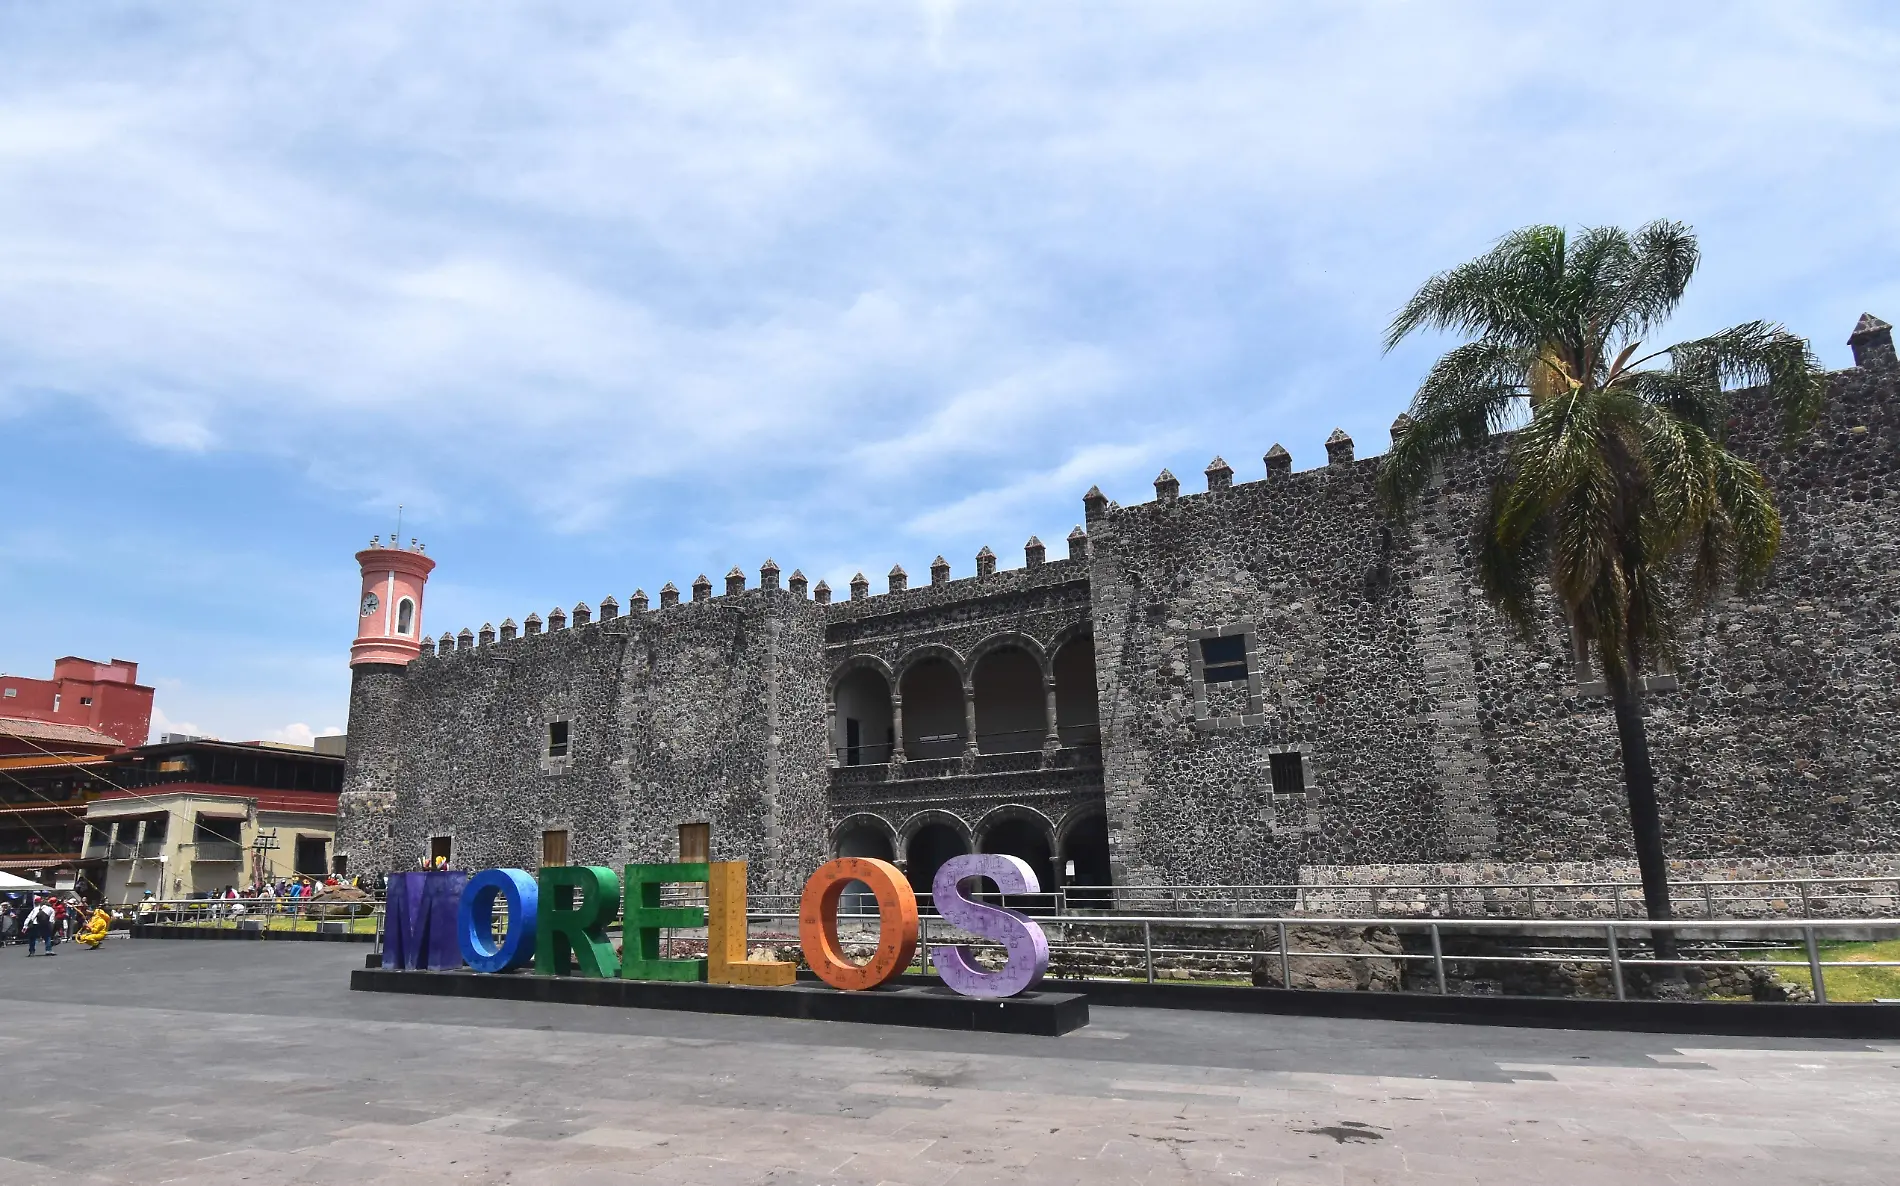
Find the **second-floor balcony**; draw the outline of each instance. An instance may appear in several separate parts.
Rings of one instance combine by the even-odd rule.
[[[201,840],[189,847],[190,859],[195,862],[241,862],[243,858],[243,847],[235,841],[221,840]]]
[[[123,841],[115,844],[108,841],[105,837],[96,835],[84,852],[83,860],[153,860],[162,855],[165,845],[164,839],[153,839],[138,843]]]
[[[1050,769],[1064,770],[1098,768],[1102,761],[1098,727],[1089,725],[1060,729],[1053,743],[1044,731],[980,734],[974,751],[960,735],[915,738],[899,754],[894,744],[843,746],[835,751],[834,783],[887,782]]]

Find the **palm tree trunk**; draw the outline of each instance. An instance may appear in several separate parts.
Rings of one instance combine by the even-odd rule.
[[[1673,918],[1661,821],[1643,716],[1641,676],[1634,669],[1627,667],[1605,675],[1614,710],[1635,847],[1648,918],[1653,922],[1666,922]],[[1673,930],[1651,929],[1656,958],[1673,960],[1679,956]],[[1680,979],[1680,970],[1671,970],[1665,978]]]

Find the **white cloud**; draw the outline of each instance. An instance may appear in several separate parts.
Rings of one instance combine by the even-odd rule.
[[[344,731],[336,726],[330,726],[317,730],[302,722],[294,722],[268,733],[261,740],[305,746],[312,745],[315,737],[340,735]]]
[[[148,740],[152,743],[157,743],[165,734],[181,734],[193,736],[206,736],[206,732],[193,722],[172,719],[155,703],[152,713]]]
[[[1378,356],[1380,326],[1415,283],[1519,224],[1687,218],[1703,232],[1707,266],[1682,315],[1685,334],[1761,315],[1789,321],[1836,363],[1862,309],[1895,317],[1900,267],[1900,24],[1885,9],[1817,4],[1609,4],[1586,21],[1517,4],[889,5],[805,13],[769,5],[641,9],[571,0],[530,11],[421,0],[349,7],[142,6],[136,31],[88,6],[15,6],[0,14],[0,430],[27,437],[14,467],[24,491],[67,479],[50,460],[129,441],[219,488],[215,498],[128,472],[116,501],[151,509],[157,541],[130,570],[174,599],[142,602],[191,687],[190,715],[234,736],[336,718],[342,678],[316,660],[264,698],[210,679],[208,648],[341,655],[324,607],[352,577],[338,557],[399,501],[446,564],[431,615],[501,616],[775,558],[811,573],[884,572],[898,547],[969,556],[978,544],[1066,530],[1088,485],[1137,498],[1163,463],[1185,476],[1219,451],[1245,475],[1276,439],[1305,464],[1336,424],[1374,453],[1434,343]],[[55,582],[61,531],[8,553]],[[47,598],[0,571],[0,594],[37,607]],[[60,636],[97,630],[75,607]]]

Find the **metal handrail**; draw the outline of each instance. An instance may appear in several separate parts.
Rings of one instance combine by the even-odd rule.
[[[1547,921],[1549,927],[1604,941],[1605,954],[1519,955],[1445,954],[1442,929],[1449,923],[1461,931],[1522,932],[1522,920],[1357,918],[1160,916],[1144,915],[1079,915],[1037,919],[1045,929],[1056,929],[1048,944],[1052,954],[1133,952],[1135,946],[1067,942],[1069,929],[1140,928],[1143,975],[1150,984],[1156,979],[1157,956],[1210,956],[1251,959],[1263,952],[1257,949],[1156,946],[1155,927],[1276,930],[1278,944],[1264,953],[1280,955],[1281,987],[1291,984],[1290,965],[1294,960],[1380,960],[1395,963],[1431,962],[1437,994],[1448,995],[1446,964],[1559,964],[1599,966],[1610,969],[1616,1000],[1628,1000],[1627,970],[1759,967],[1784,971],[1800,967],[1782,960],[1711,957],[1654,958],[1632,945],[1653,937],[1654,932],[1718,932],[1733,945],[1737,929],[1769,933],[1754,936],[1755,943],[1770,943],[1796,932],[1805,950],[1815,1002],[1826,1003],[1825,969],[1900,967],[1900,960],[1825,960],[1820,957],[1820,931],[1900,927],[1900,918],[1854,920],[1805,918],[1773,921],[1689,920],[1654,925],[1647,920]],[[1316,928],[1374,928],[1419,930],[1429,936],[1431,953],[1290,949],[1288,928]],[[946,931],[940,918],[921,916],[919,968],[927,968],[932,926],[937,930],[936,941],[997,950],[998,944]],[[752,912],[749,922],[797,921],[797,913]],[[868,913],[840,918],[871,923],[877,915]],[[747,938],[750,945],[780,944],[783,940]]]
[[[1250,904],[1286,904],[1290,913],[1323,917],[1356,905],[1429,917],[1467,917],[1503,914],[1522,919],[1561,917],[1556,912],[1567,906],[1586,917],[1643,917],[1642,883],[1634,881],[1548,881],[1544,882],[1289,883],[1253,885],[1163,884],[1159,885],[1062,887],[1066,906],[1079,897],[1112,902],[1126,912],[1152,902],[1179,911],[1203,904],[1227,914],[1246,914]],[[1719,918],[1718,909],[1752,903],[1762,907],[1756,916],[1814,915],[1816,907],[1865,901],[1889,912],[1900,911],[1900,874],[1878,874],[1673,881],[1670,888],[1672,905],[1690,917]],[[1752,894],[1735,891],[1765,888],[1765,892]]]

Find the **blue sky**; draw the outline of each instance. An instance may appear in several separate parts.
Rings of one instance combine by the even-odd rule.
[[[1192,489],[1215,453],[1250,481],[1277,440],[1307,469],[1336,425],[1376,453],[1439,342],[1379,353],[1381,327],[1417,283],[1519,225],[1688,221],[1700,231],[1706,264],[1672,331],[1683,338],[1756,316],[1786,321],[1836,367],[1862,310],[1900,319],[1900,23],[1891,5],[1610,4],[1581,11],[1516,4],[833,4],[202,4],[19,4],[0,9],[0,578],[0,670],[43,677],[60,654],[137,659],[158,690],[159,728],[294,740],[345,726],[357,548],[404,520],[439,561],[424,614],[431,633],[745,569],[771,558],[835,585],[947,556],[961,576],[985,543],[1012,567],[1032,532],[1059,554],[1089,485],[1140,502],[1164,465]]]

